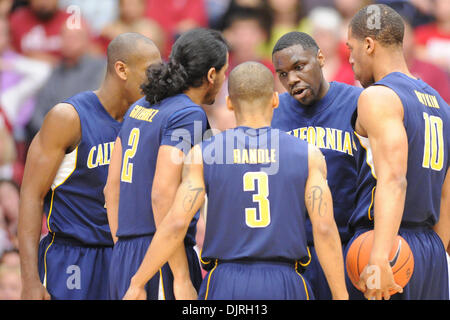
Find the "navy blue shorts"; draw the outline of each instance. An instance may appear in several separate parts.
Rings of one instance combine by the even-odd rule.
[[[305,300],[314,299],[314,296],[309,285],[302,275],[296,270],[295,265],[282,262],[257,262],[251,261],[246,262],[242,261],[236,262],[213,262],[215,265],[204,278],[199,294],[199,299],[206,300]]]
[[[396,300],[448,300],[449,296],[448,275],[448,268],[446,258],[446,253],[441,239],[433,230],[425,227],[418,227],[414,228],[400,228],[398,234],[406,240],[412,251],[414,258],[414,270],[410,280],[407,285],[403,288],[403,293],[397,293],[390,298]],[[356,289],[346,275],[347,288],[349,292],[350,299],[355,300],[365,299],[363,293]],[[361,234],[370,229],[362,229],[357,231],[347,245],[345,252],[345,256],[353,240]]]
[[[112,257],[109,283],[110,291],[110,297],[113,301],[122,299],[129,287],[131,279],[137,271],[144,258],[153,237],[152,235],[144,236],[124,238],[119,238],[114,247]],[[145,286],[148,300],[174,300],[173,287],[173,276],[169,267],[166,263],[149,281]],[[198,293],[202,279],[200,265],[197,254],[192,246],[186,246],[186,253],[192,282]]]
[[[112,247],[106,246],[101,247],[91,246],[86,246],[75,240],[63,239],[50,233],[42,239],[39,245],[39,275],[42,282],[46,287],[52,299],[59,300],[109,300],[108,275],[112,252]]]

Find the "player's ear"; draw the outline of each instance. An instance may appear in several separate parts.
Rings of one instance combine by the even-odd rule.
[[[115,71],[116,73],[119,77],[120,78],[125,81],[128,79],[128,73],[127,75],[128,69],[125,63],[121,61],[116,61],[114,65]]]
[[[321,68],[325,65],[325,57],[322,51],[319,48],[317,55],[317,59]]]
[[[216,69],[213,67],[211,67],[208,72],[207,74],[207,78],[208,84],[214,84],[215,78],[216,80],[217,73]]]
[[[276,92],[273,93],[272,104],[273,109],[274,109],[278,108],[279,104],[279,96],[278,92],[274,91]]]
[[[234,111],[234,107],[231,100],[229,96],[227,96],[226,99],[226,105],[228,110],[233,111]]]
[[[370,37],[366,37],[364,41],[364,48],[366,51],[366,53],[370,55],[374,51],[375,43],[374,39]]]

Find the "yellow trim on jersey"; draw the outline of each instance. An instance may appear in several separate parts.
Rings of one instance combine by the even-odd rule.
[[[51,242],[46,249],[44,255],[44,279],[43,284],[47,289],[47,253],[49,249],[53,243],[55,238],[55,234],[53,232],[52,240]]]
[[[369,167],[370,167],[372,176],[376,179],[377,179],[375,172],[375,170],[373,166],[369,163],[367,158],[368,150],[361,141],[360,137],[356,131],[354,131],[355,135],[358,139],[362,147],[366,152],[366,162]],[[373,157],[372,155],[372,159],[373,161]]]
[[[206,265],[210,263],[212,262],[210,261],[206,261],[208,262],[203,261],[202,256],[202,249],[200,249],[200,253],[199,257],[201,262],[202,263]]]
[[[305,290],[307,300],[311,299],[309,297],[308,289],[305,281],[305,280],[302,275],[298,272],[297,268],[298,266],[298,261],[296,261],[295,266],[295,272],[301,277]]]
[[[72,171],[61,183],[57,185],[53,188],[51,188],[52,192],[51,201],[50,207],[47,219],[47,227],[50,233],[52,231],[50,227],[50,219],[52,211],[53,206],[54,194],[56,189],[67,181],[68,178],[72,175],[75,170],[77,166],[78,150],[78,145],[75,150],[75,162],[74,167]]]
[[[374,203],[374,195],[376,187],[375,185],[372,190],[371,197],[371,201],[370,205],[368,209],[368,217],[371,222],[373,220],[373,216],[372,218],[370,212],[372,207]]]
[[[215,270],[217,267],[218,263],[218,259],[215,260],[215,265],[213,269],[210,271],[207,282],[207,287],[205,295],[205,300],[207,300],[208,295],[209,291],[210,281],[212,274]]]
[[[309,265],[311,261],[311,255],[309,247],[307,245],[307,250],[309,259],[308,262],[307,262],[304,264],[300,262],[299,262],[301,266],[305,267]]]
[[[75,160],[74,167],[70,174],[59,184],[55,186],[55,187],[51,189],[54,190],[66,182],[76,169],[77,168],[78,152],[78,146],[77,146],[74,151],[75,151]]]
[[[166,300],[166,297],[164,287],[164,283],[163,278],[162,271],[163,270],[159,269],[160,276],[160,280],[163,296],[163,300]]]
[[[50,207],[47,219],[47,227],[50,233],[51,232],[52,232],[51,228],[50,227],[50,223],[49,223],[53,207],[53,203],[54,195],[55,191],[53,190],[52,189],[52,193]]]

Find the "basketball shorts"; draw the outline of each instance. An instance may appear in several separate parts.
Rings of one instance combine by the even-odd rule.
[[[39,245],[39,275],[42,282],[47,289],[52,299],[59,300],[105,300],[109,299],[108,281],[108,274],[112,252],[112,246],[87,246],[74,239],[62,238],[50,233],[42,239]]]
[[[449,300],[449,289],[448,268],[444,246],[440,238],[432,229],[425,227],[419,227],[405,228],[401,227],[398,234],[406,240],[412,251],[414,258],[414,270],[410,280],[407,285],[403,288],[403,293],[397,293],[390,298],[394,300]],[[365,299],[364,294],[355,288],[346,274],[346,282],[349,293],[350,299],[357,300]],[[352,242],[361,234],[370,229],[359,229],[346,246],[345,256]]]
[[[151,234],[147,236],[131,237],[120,237],[114,247],[112,257],[109,283],[110,287],[110,297],[113,301],[122,299],[129,287],[131,279],[137,271],[144,258],[153,237]],[[169,265],[165,264],[149,281],[145,286],[148,300],[174,300],[173,285],[173,277]],[[186,253],[188,261],[190,274],[193,285],[198,293],[202,279],[199,260],[197,255],[192,246],[186,246]]]
[[[237,262],[218,262],[210,261],[215,264],[205,277],[201,286],[199,294],[199,299],[206,300],[313,300],[314,296],[307,281],[296,269],[293,263],[291,264],[280,262],[241,261]]]

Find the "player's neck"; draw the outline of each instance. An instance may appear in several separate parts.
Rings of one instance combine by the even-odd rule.
[[[256,115],[246,114],[245,115],[239,114],[235,114],[236,118],[236,126],[239,127],[241,126],[248,127],[256,129],[258,128],[267,127],[271,125],[271,118],[264,115],[260,115],[260,114]]]
[[[124,115],[128,109],[130,105],[128,100],[123,96],[122,91],[119,86],[112,81],[105,79],[101,86],[98,90],[94,91],[97,95],[101,103],[105,109],[111,116],[114,119],[118,121],[122,121]]]
[[[204,102],[205,97],[206,93],[202,85],[201,87],[196,87],[198,88],[191,87],[184,92],[193,102],[199,105],[203,104]]]
[[[393,72],[399,72],[411,77],[414,78],[414,77],[410,72],[408,68],[407,63],[404,56],[403,51],[396,51],[394,52],[386,52],[378,57],[379,59],[375,63],[376,68],[374,71],[374,78],[375,82],[379,81],[389,74]]]

